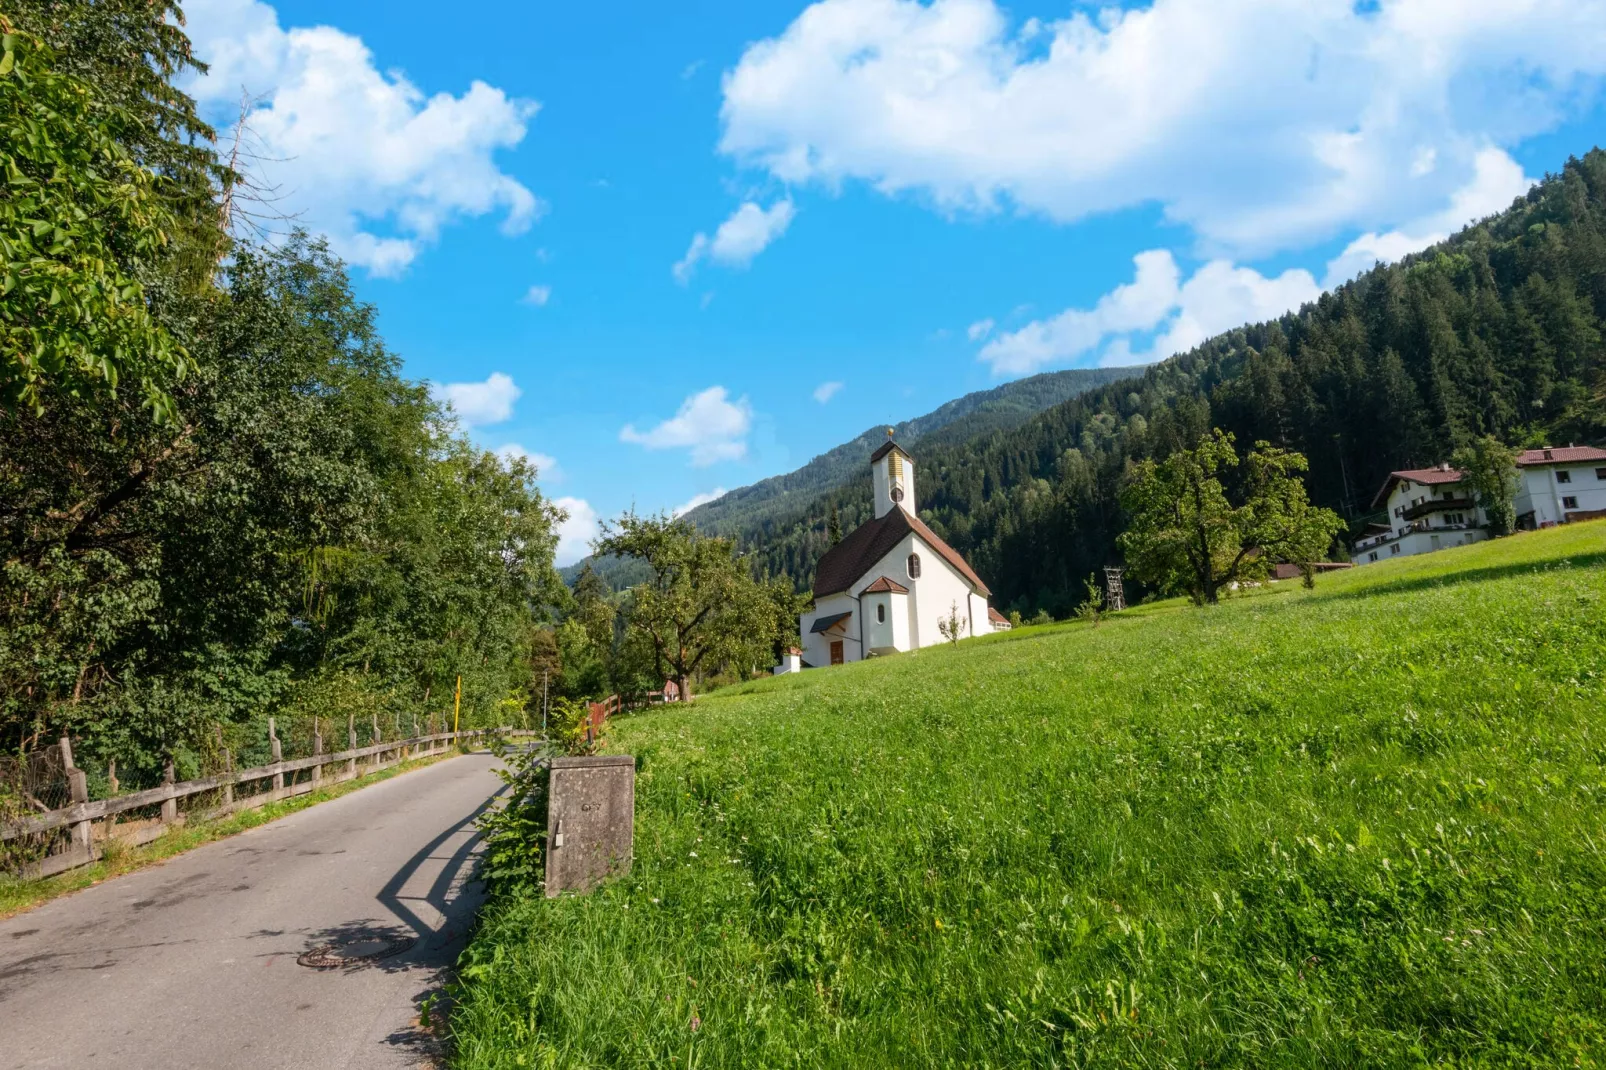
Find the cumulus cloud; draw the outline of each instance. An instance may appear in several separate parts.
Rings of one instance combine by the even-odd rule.
[[[686,502],[673,509],[672,513],[673,517],[679,517],[700,506],[716,500],[724,496],[728,491],[722,487],[717,487],[709,492],[697,494]]]
[[[644,432],[628,424],[620,432],[620,440],[655,449],[689,448],[692,464],[700,468],[722,460],[741,459],[747,452],[746,437],[751,427],[752,409],[746,397],[731,401],[724,386],[713,386],[686,399],[675,416]]]
[[[1532,186],[1535,181],[1524,174],[1520,165],[1501,149],[1489,147],[1476,154],[1473,179],[1452,195],[1446,207],[1394,230],[1383,233],[1369,232],[1354,239],[1339,256],[1328,263],[1325,285],[1331,287],[1352,279],[1378,262],[1388,263],[1443,240],[1467,224],[1502,211]]]
[[[560,480],[562,476],[557,460],[549,455],[529,450],[517,443],[508,443],[496,448],[493,452],[505,461],[516,459],[522,459],[536,468],[538,478],[544,480]]]
[[[705,258],[730,266],[745,267],[770,244],[785,233],[796,212],[791,199],[782,199],[766,209],[751,201],[744,203],[718,227],[712,239],[700,231],[694,236],[685,256],[672,267],[673,275],[683,284],[688,282],[698,263]]]
[[[842,389],[844,384],[839,381],[827,381],[816,387],[812,394],[813,398],[820,404],[826,404]]]
[[[515,403],[522,393],[509,375],[495,371],[483,382],[464,382],[432,385],[432,394],[438,399],[449,403],[462,423],[471,426],[483,426],[503,422],[511,417]]]
[[[523,302],[538,307],[545,307],[551,299],[552,290],[550,286],[537,284],[530,287],[523,298]]]
[[[587,501],[574,497],[561,497],[552,503],[567,515],[557,526],[558,542],[554,563],[561,567],[576,563],[590,554],[590,544],[600,533],[600,522],[597,512]]]
[[[1321,290],[1309,272],[1295,268],[1273,278],[1223,260],[1208,262],[1185,281],[1169,250],[1150,250],[1134,256],[1135,278],[1102,296],[1091,309],[1069,309],[1049,319],[1036,321],[992,339],[979,354],[999,374],[1025,374],[1050,363],[1064,363],[1101,352],[1105,364],[1126,364],[1161,359],[1194,346],[1210,336],[1240,324],[1270,319],[1317,297]],[[1154,335],[1151,349],[1133,346]]]
[[[990,335],[995,326],[995,321],[989,317],[970,324],[967,330],[967,336],[972,341],[979,341]]]
[[[1159,203],[1171,221],[1191,226],[1207,250],[1244,255],[1290,248],[1359,228],[1380,233],[1427,214],[1475,177],[1482,152],[1547,130],[1606,78],[1606,0],[1394,0],[1380,5],[1341,0],[1163,0],[1123,10],[1111,5],[1017,26],[994,0],[819,0],[776,36],[751,45],[723,82],[721,151],[789,183],[863,181],[886,194],[916,193],[946,211],[990,211],[1009,206],[1065,222],[1133,205]]]
[[[191,0],[185,4],[188,31],[198,56],[211,65],[208,75],[192,78],[184,87],[221,126],[228,127],[236,116],[242,90],[259,97],[249,124],[264,158],[259,181],[280,187],[284,200],[274,208],[295,214],[300,224],[326,234],[337,254],[377,275],[399,275],[445,226],[461,218],[501,213],[505,233],[522,233],[539,212],[538,198],[496,164],[496,152],[519,145],[538,106],[477,80],[459,96],[444,92],[428,96],[398,71],[382,71],[362,39],[329,26],[281,28],[275,8],[256,0]]]

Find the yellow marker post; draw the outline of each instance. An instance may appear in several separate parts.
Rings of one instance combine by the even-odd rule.
[[[454,701],[454,736],[458,733],[461,692],[461,674],[457,675],[456,691]]]

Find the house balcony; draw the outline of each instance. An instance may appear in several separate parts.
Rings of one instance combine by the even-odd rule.
[[[1444,498],[1442,499],[1432,499],[1407,509],[1401,514],[1404,520],[1413,521],[1435,512],[1446,511],[1471,511],[1475,504],[1471,498]]]

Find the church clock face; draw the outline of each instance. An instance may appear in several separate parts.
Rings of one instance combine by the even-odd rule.
[[[901,503],[904,498],[904,493],[902,488],[898,486],[894,486],[890,492],[891,500],[895,503]]]

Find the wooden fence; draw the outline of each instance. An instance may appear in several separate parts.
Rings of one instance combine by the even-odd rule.
[[[279,761],[280,746],[270,727],[271,750],[276,760],[268,765],[175,783],[171,760],[166,764],[166,782],[155,788],[89,801],[85,772],[73,764],[70,742],[64,737],[60,742],[72,803],[65,807],[33,815],[0,825],[0,841],[40,836],[66,828],[66,847],[24,867],[18,875],[33,878],[53,875],[100,859],[106,843],[114,839],[131,846],[150,842],[175,826],[263,806],[387,768],[408,759],[442,753],[452,747],[492,735],[503,737],[539,736],[539,732],[510,729],[461,731],[419,736],[355,747],[355,731],[348,726],[348,750],[321,754],[321,736],[317,737],[319,754]],[[142,822],[119,833],[115,827],[119,813],[160,805],[160,820]],[[212,792],[218,793],[221,802],[180,816],[177,800]],[[255,782],[268,785],[267,790],[236,799],[235,786]],[[309,779],[300,782],[295,774],[310,770]]]

